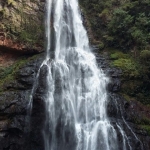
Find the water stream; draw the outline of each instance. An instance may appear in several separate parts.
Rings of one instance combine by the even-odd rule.
[[[104,74],[102,70],[98,69],[96,62],[95,57],[90,51],[88,38],[82,22],[81,15],[78,5],[78,0],[47,0],[46,34],[47,44],[47,51],[46,58],[44,62],[48,69],[47,82],[48,85],[46,103],[46,118],[44,134],[45,142],[45,150],[64,150],[68,149],[77,150],[96,150],[100,149],[107,150],[117,150],[117,139],[116,132],[114,128],[110,123],[107,117],[106,110],[107,101],[107,97],[106,86],[108,82],[108,78]],[[52,54],[54,50],[53,56]],[[52,61],[52,57],[54,58]]]
[[[111,124],[107,116],[106,110],[107,104],[107,94],[106,87],[109,81],[108,77],[104,74],[102,70],[97,67],[96,60],[90,49],[88,37],[82,21],[81,14],[78,4],[78,0],[47,0],[46,9],[47,7],[46,18],[46,42],[47,40],[46,56],[41,66],[46,66],[47,70],[46,83],[47,84],[45,101],[46,105],[46,117],[43,132],[45,146],[45,150],[119,150],[118,143],[117,129],[120,133],[122,138],[122,150],[132,149],[126,135],[120,125],[116,123],[116,128]]]

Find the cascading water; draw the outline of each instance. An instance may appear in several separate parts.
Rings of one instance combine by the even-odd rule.
[[[47,68],[46,91],[45,101],[46,111],[45,125],[43,131],[45,146],[45,150],[119,150],[118,143],[117,129],[122,137],[122,150],[132,149],[126,135],[119,124],[116,123],[116,128],[111,124],[107,116],[106,110],[107,104],[107,97],[106,86],[108,82],[108,79],[105,75],[102,70],[98,69],[95,57],[90,51],[88,38],[82,22],[77,0],[47,0],[46,27],[47,50],[45,59],[42,64],[41,67],[45,66]]]
[[[88,39],[87,34],[83,26],[77,0],[47,0],[47,10],[46,27],[47,47],[47,51],[46,58],[43,64],[47,66],[48,70],[47,79],[47,83],[46,114],[47,112],[44,133],[45,146],[45,150],[96,150],[100,149],[105,150],[117,150],[118,148],[116,132],[114,128],[110,123],[107,117],[106,111],[107,99],[106,86],[109,79],[103,74],[102,70],[99,70],[96,64],[95,56],[90,52],[89,43]],[[50,51],[54,51],[54,58],[52,61],[52,52]]]
[[[106,89],[106,85],[108,81],[108,78],[106,78],[102,71],[98,69],[96,65],[96,61],[94,55],[90,52],[89,43],[88,39],[87,34],[83,26],[77,0],[47,0],[47,12],[46,25],[47,33],[46,31],[47,43],[47,53],[46,58],[44,63],[48,68],[47,81],[48,85],[46,103],[47,115],[45,125],[44,135],[45,139],[45,150],[58,150],[65,149],[88,150],[96,150],[100,149],[107,150],[117,150],[117,140],[116,131],[110,123],[107,117],[106,112],[107,96]],[[51,59],[51,51],[53,48],[55,52],[53,61]]]

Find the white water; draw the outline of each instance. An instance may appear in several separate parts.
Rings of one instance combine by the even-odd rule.
[[[43,64],[48,67],[48,71],[47,80],[48,88],[46,102],[46,107],[47,113],[44,133],[45,145],[45,150],[64,150],[68,149],[73,150],[117,150],[118,148],[116,132],[114,128],[110,123],[107,117],[106,110],[107,101],[107,97],[106,86],[108,82],[108,79],[101,70],[99,70],[96,64],[95,56],[90,52],[88,37],[83,25],[80,12],[78,6],[78,0],[47,0],[47,11],[46,26],[47,48],[47,53],[46,58]],[[51,60],[51,54],[54,50],[54,58],[55,59]],[[64,138],[72,138],[73,142],[69,143],[70,140]]]
[[[46,110],[46,118],[44,130],[43,132],[45,144],[45,150],[118,150],[118,142],[116,130],[114,128],[110,123],[106,113],[107,97],[106,86],[108,82],[108,79],[105,75],[102,70],[98,69],[95,57],[90,51],[88,38],[82,22],[77,0],[47,0],[46,31],[47,48],[46,57],[41,66],[46,65],[48,70],[47,81]],[[123,140],[123,145],[122,150],[127,150],[126,143],[126,136],[120,126],[117,125],[121,133]]]

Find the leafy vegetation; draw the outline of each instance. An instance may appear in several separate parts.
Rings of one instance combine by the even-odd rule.
[[[14,67],[12,66],[11,66],[4,68],[5,67],[0,67],[0,80],[2,80],[7,76],[13,72]]]
[[[140,0],[128,1],[130,0],[125,1],[121,0],[120,1],[116,0],[108,0],[104,1],[90,0],[91,1],[84,0],[80,1],[81,5],[83,6],[86,11],[87,15],[90,15],[90,21],[93,32],[96,29],[97,32],[94,33],[94,36],[96,39],[104,42],[105,46],[119,48],[126,51],[133,49],[135,50],[138,49],[142,50],[148,47],[149,47],[150,43],[150,18],[149,20],[150,15],[149,11],[150,7],[150,1],[144,0],[145,1]]]
[[[124,54],[124,53],[120,51],[116,51],[112,53],[111,52],[110,58],[114,60],[121,58],[129,58],[129,55],[128,54]]]
[[[141,125],[140,127],[146,131],[149,136],[150,134],[150,125]]]
[[[111,65],[121,69],[123,72],[123,74],[121,78],[122,81],[121,94],[128,100],[136,99],[144,104],[149,105],[150,103],[150,92],[149,94],[150,86],[150,62],[149,55],[150,51],[148,50],[144,50],[139,53],[139,58],[135,58],[129,53],[124,53],[118,50],[110,50],[109,48],[108,52],[109,51],[111,61]]]
[[[129,54],[124,54],[124,53],[120,51],[116,51],[112,53],[111,52],[110,58],[113,60],[112,65],[119,68],[123,70],[124,74],[123,75],[128,78],[135,78],[139,76],[140,68],[138,67],[138,63],[133,59],[132,58]]]
[[[22,19],[21,19],[22,21],[21,22],[19,36],[19,40],[25,44],[28,44],[28,48],[32,48],[34,44],[38,44],[37,43],[40,45],[41,44],[42,46],[43,42],[43,38],[41,36],[43,33],[44,29],[42,25],[37,24],[34,18],[35,17],[24,13],[23,10],[20,9],[20,15]]]
[[[136,124],[142,129],[146,131],[149,136],[150,134],[150,119],[148,117],[144,116],[139,116],[141,117],[135,116],[137,117],[133,118],[133,122]]]
[[[3,85],[9,83],[13,81],[15,81],[17,71],[26,64],[27,64],[27,62],[31,61],[37,58],[38,57],[40,56],[38,55],[34,55],[34,56],[27,58],[29,57],[22,57],[15,62],[15,63],[8,67],[1,67],[0,70],[0,91],[1,93],[4,89]]]
[[[124,75],[127,76],[131,77],[135,77],[139,76],[139,73],[137,65],[132,59],[128,58],[120,58],[116,60],[113,62],[113,65],[117,67],[122,69],[124,71]]]
[[[144,50],[140,52],[140,59],[142,62],[143,63],[147,65],[149,65],[150,63],[150,51],[148,50]]]
[[[150,18],[149,20],[150,14],[150,0],[125,0],[127,1],[121,0],[107,0],[103,1],[97,0],[79,0],[82,10],[89,19],[90,17],[88,26],[92,29],[94,38],[93,43],[98,45],[100,50],[104,49],[106,51],[110,54],[111,64],[116,67],[120,68],[123,72],[121,93],[129,99],[136,99],[145,104],[150,104],[150,92],[149,94],[150,86]]]
[[[15,79],[15,75],[18,69],[26,63],[27,63],[27,59],[25,58],[21,58],[21,59],[17,61],[17,62],[12,65],[8,67],[1,67],[0,70],[0,91],[3,91],[3,84],[6,83],[7,83],[14,80]]]
[[[149,136],[150,134],[150,119],[144,116],[142,117],[140,118],[142,119],[136,118],[135,118],[134,122],[140,126],[140,128],[141,128],[146,131]]]

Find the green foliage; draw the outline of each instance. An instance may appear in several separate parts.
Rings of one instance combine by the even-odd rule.
[[[26,58],[22,58],[12,65],[8,67],[1,67],[0,70],[0,92],[4,90],[3,87],[3,85],[10,82],[15,80],[16,74],[19,69],[25,65],[28,61],[32,60],[32,57],[28,59]]]
[[[108,22],[110,20],[110,16],[111,16],[108,8],[105,8],[99,15],[100,19],[101,17],[104,22]]]
[[[115,41],[114,40],[114,37],[113,36],[105,35],[103,37],[106,42],[106,43],[111,42]]]
[[[146,117],[143,117],[141,121],[142,124],[146,125],[150,125],[150,119]]]
[[[133,78],[134,76],[134,78],[139,76],[139,71],[138,64],[135,60],[131,58],[129,54],[126,54],[120,51],[114,51],[116,52],[111,52],[110,57],[113,60],[112,65],[119,68],[123,70],[123,75],[126,77]]]
[[[149,136],[150,134],[150,119],[146,117],[143,116],[141,119],[136,119],[136,122],[135,123],[137,124],[144,130],[148,133]]]
[[[149,125],[150,127],[150,119],[149,118],[145,116],[141,116],[141,119],[137,118],[134,118],[134,123],[138,124],[139,125]]]
[[[120,52],[112,51],[108,51],[113,62],[112,65],[122,69],[123,70],[123,74],[122,78],[123,82],[122,89],[121,93],[125,94],[128,99],[133,98],[137,99],[144,104],[150,104],[150,93],[149,95],[150,87],[150,61],[149,57],[150,45],[150,11],[149,13],[150,7],[150,0],[131,0],[133,1],[128,0],[124,1],[125,0],[107,0],[103,1],[99,0],[79,0],[79,1],[83,8],[89,23],[87,26],[91,28],[93,32],[94,40],[92,41],[94,44],[94,41],[101,43],[102,41],[105,46],[105,50],[110,49],[119,49]],[[134,54],[134,58],[133,56],[122,53],[123,52],[130,54],[132,49],[132,51]],[[99,48],[104,47],[100,43]]]
[[[34,16],[24,15],[26,14],[19,12],[22,14],[20,14],[22,18],[21,31],[19,34],[19,39],[20,41],[26,43],[30,49],[31,48],[32,48],[34,44],[37,44],[37,41],[39,45],[41,41],[40,40],[42,33],[44,30],[42,24],[41,26],[36,23],[34,19]]]
[[[96,40],[98,40],[103,41],[105,46],[110,47],[120,48],[123,50],[130,50],[134,48],[135,47],[140,50],[149,45],[150,45],[150,14],[148,10],[150,10],[150,1],[132,1],[126,0],[128,1],[119,0],[121,1],[115,0],[98,1],[94,0],[89,1],[85,0],[83,0],[80,2],[87,12],[86,14],[89,15],[92,29],[93,31],[97,30],[94,32],[94,36]]]
[[[150,51],[148,50],[142,50],[140,53],[140,54],[139,58],[142,70],[142,73],[144,77],[143,80],[146,84],[145,83],[145,87],[150,87],[149,85],[150,83],[150,78],[149,80],[150,76]]]
[[[35,38],[33,34],[28,32],[24,30],[22,32],[21,30],[20,36],[20,40],[23,42],[27,42],[32,43],[36,42],[34,41],[36,38],[36,36]]]
[[[6,85],[14,81],[15,81],[18,70],[21,68],[30,61],[34,61],[33,60],[38,58],[40,55],[34,55],[34,56],[27,58],[25,57],[21,58],[18,60],[12,65],[8,67],[1,67],[0,70],[0,92],[3,92],[5,90],[5,86],[3,85]]]
[[[117,43],[121,40],[123,42],[119,43],[120,48],[121,47],[133,47],[136,45],[140,48],[149,44],[149,40],[150,36],[149,31],[150,24],[149,17],[145,9],[144,11],[141,3],[141,7],[138,2],[132,2],[134,3],[130,3],[130,6],[132,7],[128,7],[124,8],[124,7],[114,10],[113,16],[111,21],[109,22],[108,27],[110,34],[116,37],[115,39]],[[112,29],[116,28],[115,29],[115,30]],[[129,3],[128,4],[129,6]]]
[[[115,36],[115,40],[114,40],[116,44],[114,44],[114,46],[118,47],[125,47],[125,48],[134,46],[135,45],[141,46],[145,46],[148,44],[149,44],[150,35],[148,31],[149,26],[150,27],[149,19],[150,18],[145,16],[145,13],[140,13],[136,16],[129,12],[131,11],[124,10],[120,8],[115,10],[114,11],[113,16],[111,20],[108,25],[109,34],[112,36]]]
[[[111,60],[112,59],[115,60],[121,58],[129,58],[129,55],[127,54],[122,53],[124,52],[118,51],[113,53],[110,55]]]
[[[141,125],[140,127],[147,132],[148,135],[150,135],[150,125]]]
[[[140,52],[140,59],[144,62],[150,61],[150,51],[148,50],[144,50]]]
[[[4,79],[4,78],[13,72],[14,66],[13,65],[5,68],[4,67],[0,67],[0,80]]]
[[[128,58],[120,58],[116,60],[114,60],[113,64],[114,66],[122,69],[124,73],[125,76],[130,77],[135,77],[139,76],[139,73],[137,65],[132,59]]]
[[[98,45],[100,50],[103,50],[105,46],[103,42],[100,42],[99,45]]]

